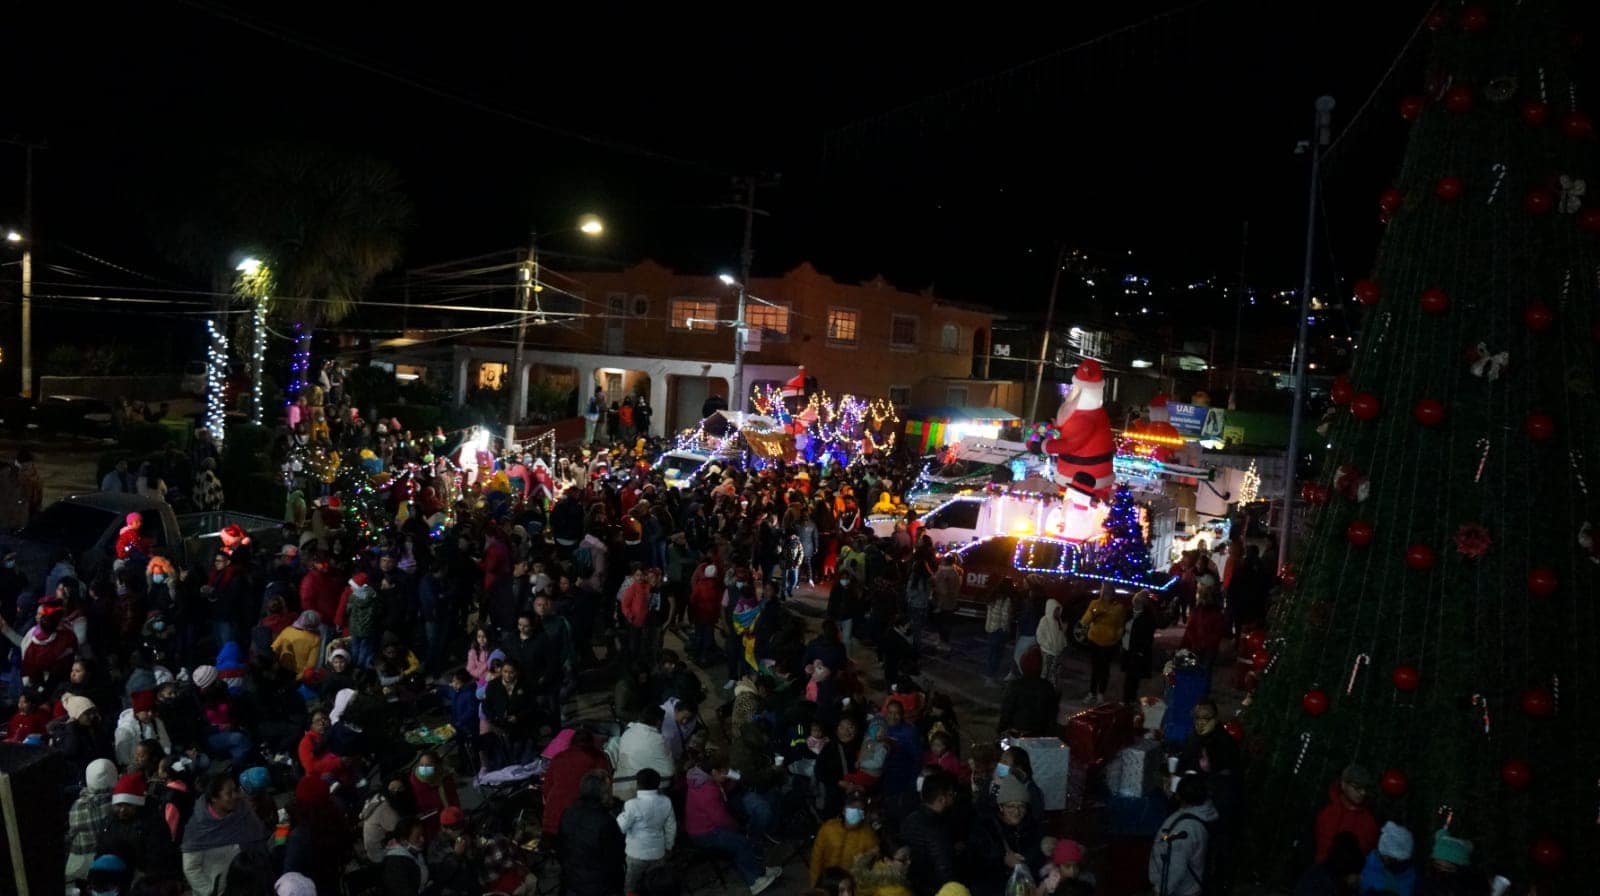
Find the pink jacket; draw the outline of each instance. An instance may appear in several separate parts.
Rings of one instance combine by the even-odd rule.
[[[685,828],[690,837],[700,836],[719,829],[739,831],[738,825],[729,812],[726,805],[726,797],[720,786],[705,772],[697,768],[691,768],[687,776],[688,789],[685,806]]]

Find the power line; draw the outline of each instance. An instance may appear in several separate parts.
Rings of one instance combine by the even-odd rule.
[[[375,76],[391,80],[441,99],[457,103],[487,114],[502,118],[555,135],[615,151],[720,176],[728,176],[726,172],[704,163],[678,157],[611,138],[600,137],[535,119],[521,113],[489,104],[357,58],[348,51],[328,47],[277,26],[254,20],[238,13],[200,0],[178,0],[184,5],[340,64],[355,68]]]

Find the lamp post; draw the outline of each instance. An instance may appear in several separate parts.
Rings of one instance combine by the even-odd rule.
[[[527,379],[522,373],[524,355],[526,320],[531,302],[537,312],[543,310],[537,294],[542,291],[538,253],[539,232],[530,232],[530,242],[526,260],[519,268],[518,303],[519,311],[511,376],[512,382],[505,435],[505,440],[508,447],[515,442],[515,425],[525,412],[527,395]],[[546,232],[546,236],[577,231],[593,239],[604,233],[603,221],[594,214],[582,215],[575,227]],[[584,384],[579,384],[580,402],[584,392]]]
[[[1336,103],[1331,96],[1321,96],[1315,103],[1316,112],[1313,137],[1310,142],[1311,166],[1309,182],[1309,200],[1302,288],[1300,296],[1297,342],[1293,358],[1294,392],[1285,474],[1284,510],[1278,555],[1278,570],[1282,570],[1289,560],[1296,489],[1294,485],[1299,450],[1301,421],[1306,389],[1306,354],[1315,244],[1321,156],[1331,141],[1331,113]]]

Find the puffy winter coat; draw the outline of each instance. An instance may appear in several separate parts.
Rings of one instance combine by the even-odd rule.
[[[691,768],[687,776],[687,793],[685,803],[685,828],[690,837],[696,837],[718,830],[738,831],[739,827],[727,807],[725,794],[722,789],[708,773],[698,768]]]
[[[114,734],[114,745],[117,763],[124,768],[131,764],[135,747],[143,740],[157,739],[166,753],[172,753],[172,743],[164,723],[157,717],[153,717],[150,723],[140,723],[132,709],[126,709],[119,715]]]
[[[671,778],[675,770],[669,749],[661,732],[656,728],[642,722],[631,722],[618,740],[615,754],[610,757],[614,764],[616,781],[614,791],[619,798],[631,798],[635,792],[635,786],[630,779],[644,768],[653,768],[665,779]]]
[[[672,803],[666,796],[656,791],[640,791],[634,798],[627,801],[617,823],[625,838],[627,856],[634,859],[650,860],[663,858],[676,838],[677,826]]]
[[[611,770],[612,763],[605,753],[595,748],[570,748],[557,755],[551,760],[543,778],[543,811],[542,828],[544,832],[553,834],[558,831],[562,815],[577,799],[582,778],[590,770]]]
[[[694,573],[688,610],[689,620],[696,625],[714,625],[719,617],[722,590],[721,583],[716,579],[705,575],[706,565],[702,564]]]
[[[832,818],[822,824],[818,831],[812,848],[809,866],[811,883],[816,884],[824,870],[829,867],[849,868],[853,866],[857,857],[863,855],[871,856],[878,848],[877,834],[871,825],[864,823],[851,827],[846,825],[842,818]]]
[[[562,891],[573,896],[613,896],[623,892],[625,866],[625,843],[623,834],[611,812],[597,800],[581,799],[563,814],[559,828]]]

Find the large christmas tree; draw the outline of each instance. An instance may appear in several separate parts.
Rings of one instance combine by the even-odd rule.
[[[1583,180],[1600,178],[1593,163],[1595,134],[1573,75],[1576,38],[1558,0],[1500,0],[1475,4],[1441,3],[1428,21],[1433,45],[1425,81],[1399,107],[1413,129],[1399,175],[1377,198],[1387,229],[1373,272],[1354,291],[1364,309],[1357,361],[1334,391],[1343,411],[1332,429],[1327,476],[1302,490],[1311,532],[1298,551],[1266,643],[1270,658],[1243,719],[1251,779],[1247,859],[1274,876],[1305,849],[1312,818],[1344,766],[1358,762],[1382,778],[1369,800],[1380,821],[1393,819],[1414,831],[1418,867],[1426,865],[1435,833],[1442,826],[1476,843],[1476,864],[1525,885],[1547,877],[1565,881],[1550,891],[1572,892],[1600,847],[1596,824],[1600,803],[1600,562],[1590,524],[1600,528],[1600,426],[1595,393],[1600,195],[1585,195]]]

